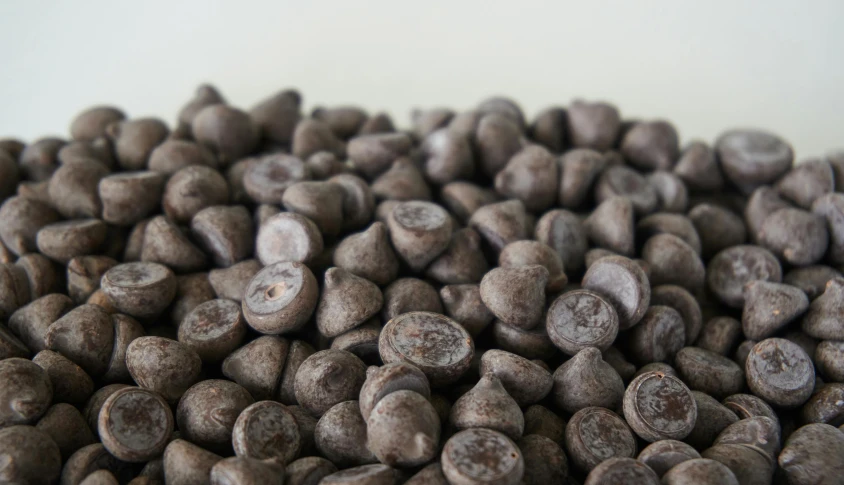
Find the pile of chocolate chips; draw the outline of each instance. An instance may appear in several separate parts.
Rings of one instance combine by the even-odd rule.
[[[844,154],[795,163],[791,145],[772,133],[743,129],[724,132],[713,144],[692,140],[681,149],[677,130],[667,121],[624,120],[611,103],[578,101],[544,110],[529,124],[519,106],[507,98],[489,98],[469,112],[435,109],[414,111],[410,130],[398,130],[389,116],[347,106],[318,108],[304,115],[299,92],[284,90],[246,111],[231,106],[214,87],[206,85],[183,107],[173,128],[158,118],[130,118],[116,107],[93,107],[72,120],[69,137],[0,142],[0,482],[19,484],[317,485],[842,484],[844,470],[844,192]]]

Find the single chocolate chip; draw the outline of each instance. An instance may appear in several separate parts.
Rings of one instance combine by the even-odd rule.
[[[177,341],[155,336],[146,336],[135,339],[128,347],[126,353],[126,365],[133,379],[139,386],[160,393],[169,403],[175,403],[199,378],[201,367],[201,359],[192,349]]]
[[[177,485],[188,485],[200,483],[210,483],[210,474],[213,467],[217,462],[221,461],[222,457],[187,441],[182,439],[176,439],[168,444],[163,454],[164,475],[167,483]]]
[[[339,268],[331,268],[324,274],[324,288],[316,309],[316,324],[321,334],[327,337],[334,337],[360,325],[378,313],[385,301],[380,289],[374,283]]]
[[[625,457],[613,457],[602,462],[591,471],[587,477],[583,485],[618,484],[632,484],[655,485],[660,483],[659,479],[655,472],[646,465],[634,459]]]
[[[357,397],[366,378],[366,366],[359,358],[350,352],[339,350],[325,350],[316,353],[304,360],[296,372],[294,388],[296,400],[314,416],[321,416],[333,406],[338,403]]]
[[[0,208],[0,239],[10,252],[18,256],[36,251],[36,236],[41,228],[58,221],[60,216],[53,208],[42,202],[29,198],[16,196],[5,200]]]
[[[601,102],[588,102],[577,100],[568,107],[568,136],[574,146],[591,148],[602,152],[612,148],[618,138],[621,127],[621,121],[618,109],[609,103]]]
[[[162,397],[151,391],[139,388],[128,387],[119,390],[111,395],[103,404],[98,420],[99,437],[110,453],[120,460],[128,462],[145,462],[161,454],[166,446],[173,431],[174,421],[169,405]]]
[[[825,222],[822,217],[802,210],[786,208],[778,210],[766,218],[758,234],[760,243],[787,262],[796,266],[804,266],[818,262],[827,251],[829,236]]]
[[[635,249],[635,222],[632,203],[625,197],[612,197],[603,201],[583,222],[583,226],[590,240],[596,245],[600,247],[622,255],[633,256]]]
[[[285,190],[281,201],[288,211],[306,216],[315,223],[325,236],[334,236],[340,233],[343,221],[343,195],[336,185],[330,182],[316,181],[301,181],[293,184]]]
[[[229,192],[228,185],[224,177],[214,169],[203,165],[191,165],[181,169],[170,177],[164,189],[162,201],[163,208],[168,217],[177,222],[187,222],[200,211],[207,207],[226,204],[229,199]]]
[[[348,144],[348,151],[349,157],[359,171],[369,178],[373,178],[386,170],[394,160],[402,156],[408,155],[412,147],[412,141],[406,134],[398,133],[388,133],[357,136],[351,139]]]
[[[650,272],[649,279],[654,285],[671,284],[677,285],[685,288],[692,292],[700,290],[703,286],[706,274],[703,262],[694,249],[678,237],[670,234],[659,234],[648,239],[642,250],[641,256],[650,265]]]
[[[494,252],[500,252],[503,247],[512,242],[529,238],[530,230],[528,218],[523,202],[516,200],[503,201],[485,205],[477,209],[471,216],[468,224],[479,233]]]
[[[775,467],[768,457],[754,449],[743,445],[731,444],[720,444],[712,447],[702,452],[701,457],[715,460],[727,466],[733,472],[739,484],[760,485],[771,483]]]
[[[244,388],[230,381],[210,379],[200,382],[190,387],[179,400],[176,417],[180,434],[190,441],[213,451],[225,452],[232,449],[232,430],[239,414],[250,405],[254,403],[253,399]]]
[[[631,458],[635,456],[637,451],[636,441],[629,427],[618,415],[607,409],[599,407],[588,407],[580,410],[573,415],[566,428],[565,445],[569,457],[578,468],[585,472],[590,471],[605,460],[615,457],[624,457]]]
[[[0,392],[0,401],[3,405],[0,414],[0,428],[15,425],[34,424],[48,409],[53,397],[53,388],[49,374],[37,364],[22,358],[11,358],[0,361],[0,375],[5,384]]]
[[[191,123],[191,130],[194,137],[199,143],[212,150],[223,164],[227,165],[250,154],[256,147],[259,136],[259,131],[246,112],[221,104],[216,104],[205,107],[197,112]]]
[[[707,258],[712,256],[724,249],[745,243],[747,236],[745,225],[741,218],[731,211],[713,204],[702,203],[695,206],[687,215],[693,223],[701,242],[701,254]]]
[[[81,305],[58,319],[49,327],[45,339],[46,347],[51,350],[58,351],[83,369],[91,376],[100,377],[107,370],[113,348],[114,336],[114,328],[109,315],[97,305]]]
[[[248,284],[257,272],[261,270],[262,266],[256,259],[249,259],[232,265],[226,268],[212,269],[208,274],[208,280],[214,291],[218,297],[240,302],[244,299]]]
[[[809,308],[809,301],[805,293],[798,288],[789,285],[764,281],[751,281],[744,287],[744,305],[742,315],[742,329],[745,336],[750,339],[761,340],[774,335],[778,330],[797,318]]]
[[[485,306],[499,319],[506,324],[517,326],[528,330],[539,324],[544,312],[545,290],[548,279],[548,271],[545,267],[538,265],[528,265],[508,268],[504,267],[495,268],[486,274],[480,283],[480,293]]]
[[[28,303],[32,295],[28,280],[26,271],[20,266],[6,263],[7,264],[0,264],[0,318],[8,318],[20,308]]]
[[[546,319],[546,328],[549,337],[560,350],[569,355],[573,355],[588,347],[596,347],[600,350],[606,350],[613,342],[618,332],[619,320],[616,310],[608,301],[597,293],[589,290],[577,290],[564,293],[553,302],[548,311]]]
[[[720,135],[715,145],[715,149],[722,168],[727,178],[745,192],[749,192],[761,185],[771,183],[791,168],[794,156],[791,146],[786,142],[774,134],[758,130],[731,130]]]
[[[151,153],[155,147],[162,143],[168,136],[169,130],[164,122],[155,118],[138,118],[129,120],[122,120],[109,124],[105,130],[105,135],[109,137],[113,144],[116,157],[120,166],[125,170],[140,170],[146,167]]]
[[[383,307],[381,312],[383,321],[388,321],[404,313],[419,311],[438,313],[443,313],[442,305],[437,290],[430,284],[423,280],[415,278],[401,278],[391,283],[383,292]]]
[[[263,333],[276,334],[297,330],[308,321],[316,308],[318,288],[314,275],[305,265],[295,262],[279,262],[265,267],[252,278],[247,287],[242,304],[244,316],[251,327]]]
[[[235,453],[238,457],[242,457],[268,461],[282,465],[288,464],[298,456],[301,446],[301,438],[298,425],[293,415],[284,405],[271,401],[260,401],[244,409],[237,418],[232,431],[232,441]]]
[[[140,262],[120,264],[110,269],[102,276],[101,287],[108,297],[110,303],[123,313],[133,316],[142,317],[150,317],[162,313],[175,296],[177,283],[175,276],[167,267],[157,263]]]
[[[471,228],[464,228],[453,232],[449,245],[428,267],[426,271],[427,276],[444,284],[478,283],[489,269],[488,263],[481,250],[481,238],[477,231]]]
[[[43,369],[47,374],[52,384],[52,394],[54,402],[68,403],[74,405],[82,405],[88,400],[94,391],[94,383],[90,376],[79,366],[60,353],[50,350],[42,350],[33,357],[32,361]]]
[[[485,205],[493,203],[497,201],[497,195],[491,190],[479,186],[469,182],[459,181],[449,183],[442,187],[440,194],[443,203],[461,222],[466,223],[475,211]]]
[[[515,485],[521,482],[524,475],[524,458],[518,447],[506,436],[493,430],[480,428],[461,431],[450,438],[443,448],[441,459],[443,473],[450,483],[462,483],[476,485],[497,483],[503,485]]]
[[[449,244],[452,232],[452,223],[446,211],[439,206],[429,202],[412,201],[402,203],[396,206],[389,215],[388,224],[392,243],[398,254],[414,271],[419,272],[445,250]]]
[[[353,400],[349,400],[332,405],[320,418],[314,431],[316,446],[320,453],[341,467],[358,466],[377,462],[378,460],[367,445],[367,426],[361,415],[358,402]]]
[[[833,263],[840,263],[844,262],[844,195],[836,193],[822,196],[815,201],[811,208],[812,213],[824,219],[829,236],[829,247],[827,253],[827,259]]]
[[[573,213],[565,210],[556,209],[547,212],[537,221],[535,235],[537,240],[544,243],[554,249],[559,255],[565,269],[574,273],[580,272],[584,265],[584,257],[588,247],[588,242],[586,232],[579,217]]]
[[[393,485],[396,481],[396,470],[388,466],[381,464],[371,464],[346,469],[327,476],[320,481],[320,485]]]
[[[438,185],[443,185],[464,178],[472,178],[475,170],[472,150],[468,139],[449,129],[442,128],[425,135],[424,139],[420,147],[424,160],[424,172],[427,179]]]
[[[342,204],[343,210],[343,230],[356,230],[361,229],[366,226],[371,222],[375,208],[375,198],[368,184],[361,178],[352,174],[339,174],[328,179],[328,181],[341,187],[342,189],[343,200]]]
[[[740,482],[729,468],[720,462],[711,459],[701,458],[694,458],[683,462],[673,467],[663,475],[663,483],[666,485],[739,485]]]
[[[840,340],[844,339],[844,331],[840,324],[840,316],[844,310],[842,296],[844,296],[844,278],[835,278],[827,281],[825,291],[810,304],[808,311],[802,320],[802,329],[808,336],[820,339]]]
[[[253,249],[255,232],[251,216],[243,206],[212,206],[204,209],[195,214],[191,221],[191,230],[199,244],[212,259],[215,265],[222,267],[229,267],[251,256]]]
[[[275,395],[291,345],[286,339],[275,336],[262,336],[227,354],[222,364],[223,375],[241,385],[256,399],[270,399]]]
[[[504,388],[521,407],[538,402],[550,393],[554,382],[550,373],[545,369],[523,357],[502,350],[490,350],[483,353],[481,358],[479,371],[481,376],[492,375],[498,378]]]
[[[474,344],[467,331],[455,322],[441,315],[427,312],[412,312],[401,315],[387,323],[382,331],[379,341],[379,351],[385,363],[404,361],[411,363],[422,370],[434,386],[450,383],[457,379],[468,370],[474,351]]]
[[[26,179],[38,182],[49,179],[58,166],[57,153],[67,143],[63,139],[47,137],[49,138],[42,138],[26,145],[18,157],[20,168]]]
[[[624,394],[624,415],[628,424],[642,439],[651,442],[667,439],[683,439],[693,430],[697,417],[696,403],[688,387],[678,378],[658,372],[641,374],[631,382]]]
[[[597,348],[587,347],[580,351],[570,359],[561,365],[554,373],[553,397],[556,404],[567,412],[574,413],[586,408],[594,406],[611,409],[620,409],[624,392],[624,383],[618,373],[606,362],[602,358],[601,353]]]
[[[656,441],[649,445],[640,452],[637,459],[649,467],[660,477],[664,476],[668,471],[680,464],[690,460],[699,459],[700,455],[694,448],[687,444],[680,441],[669,439]]]
[[[671,123],[663,120],[657,120],[648,122],[639,122],[627,131],[623,138],[621,145],[622,154],[636,167],[643,170],[669,170],[677,160],[679,153],[679,143],[677,131]]]
[[[382,398],[374,407],[367,423],[368,447],[382,463],[393,466],[415,466],[426,463],[436,456],[440,435],[440,421],[436,411],[424,396],[409,390],[397,390]]]
[[[321,457],[312,456],[300,458],[288,464],[285,469],[285,476],[284,483],[288,485],[317,485],[323,478],[337,472],[337,468],[333,463],[326,459]]]
[[[158,206],[163,190],[165,177],[159,173],[148,171],[118,174],[106,176],[99,181],[98,192],[103,208],[102,213],[104,221],[113,224],[127,226],[133,225],[145,218]]]
[[[636,239],[642,241],[647,241],[652,237],[659,234],[671,234],[681,239],[689,245],[696,253],[701,254],[701,239],[690,218],[683,215],[664,212],[659,212],[648,216],[639,221],[636,227]]]
[[[752,392],[775,405],[783,407],[796,407],[804,403],[811,395],[815,380],[814,366],[811,359],[802,348],[790,341],[778,338],[771,338],[762,341],[755,345],[751,351],[746,364],[747,382]]]
[[[778,459],[778,463],[792,483],[834,483],[833,477],[840,477],[843,471],[841,458],[844,454],[844,436],[833,427],[825,424],[809,424],[795,431],[787,441]]]
[[[844,342],[829,340],[825,340],[818,345],[814,354],[815,364],[821,375],[832,381],[840,382],[844,382],[844,346]]]
[[[178,272],[189,272],[203,269],[207,264],[207,255],[195,245],[187,236],[187,232],[170,220],[163,216],[157,216],[146,223],[140,259],[145,262],[159,263],[167,266]]]
[[[422,173],[413,160],[407,157],[400,157],[393,162],[388,170],[380,175],[372,182],[371,187],[374,196],[379,200],[397,200],[401,201],[420,200],[431,200],[431,190],[426,182]]]
[[[82,414],[72,405],[64,403],[58,403],[50,407],[36,425],[38,429],[49,435],[58,446],[63,460],[67,460],[74,453],[81,448],[96,442],[95,438]]]
[[[756,396],[748,394],[735,394],[724,399],[723,404],[737,415],[741,419],[746,419],[758,416],[766,417],[771,419],[778,423],[779,421],[776,413],[771,406],[762,399]]]
[[[625,166],[612,166],[602,172],[595,185],[595,197],[597,202],[602,202],[613,197],[624,197],[631,201],[635,214],[642,215],[650,213],[657,209],[658,201],[657,193],[644,177],[634,170]]]
[[[744,372],[735,362],[719,354],[697,347],[685,347],[678,352],[675,358],[675,365],[680,376],[692,389],[701,391],[716,397],[728,396],[740,392],[744,386]]]
[[[547,149],[537,145],[528,145],[512,156],[505,166],[495,175],[495,187],[497,192],[505,197],[518,199],[523,202],[527,210],[534,212],[540,212],[549,208],[557,197],[559,173],[559,169],[557,161]]]
[[[716,437],[725,429],[730,425],[740,420],[731,409],[721,404],[714,398],[707,394],[697,391],[691,391],[696,403],[697,413],[697,419],[694,427],[691,433],[685,438],[685,442],[691,445],[699,451],[705,450],[712,445]]]
[[[821,265],[815,265],[798,268],[793,268],[783,276],[783,283],[799,288],[806,293],[810,301],[814,300],[824,292],[827,284],[831,279],[842,277],[841,273],[832,267]]]
[[[482,302],[479,285],[473,284],[464,284],[462,285],[449,285],[442,287],[439,294],[446,314],[466,329],[470,335],[476,336],[493,321],[494,316]]]
[[[510,159],[522,148],[522,134],[518,124],[508,117],[500,113],[482,114],[474,134],[478,157],[478,164],[482,171],[489,177],[493,177],[505,167]]]
[[[64,264],[74,257],[88,255],[97,253],[107,238],[107,225],[98,219],[81,219],[54,223],[42,227],[38,232],[36,238],[36,244],[40,252],[51,259]]]
[[[781,209],[793,207],[789,203],[782,199],[777,191],[767,186],[762,186],[755,190],[747,201],[743,211],[744,217],[747,227],[749,238],[752,241],[757,241],[764,222],[768,216]]]
[[[160,144],[150,153],[148,167],[150,171],[161,173],[169,177],[185,167],[192,165],[202,165],[217,169],[218,162],[214,154],[207,148],[191,141],[183,140],[167,140]]]
[[[740,245],[720,251],[709,262],[707,269],[707,281],[709,289],[726,305],[736,308],[741,308],[744,304],[743,287],[751,281],[760,280],[774,282],[780,282],[782,277],[782,271],[779,263],[771,252],[758,246]]]
[[[5,325],[0,325],[0,360],[4,360],[11,357],[28,358],[30,355],[30,351],[24,343],[16,337],[7,329]]]
[[[356,355],[368,363],[374,363],[379,361],[380,357],[378,351],[378,341],[381,329],[381,324],[376,317],[363,324],[336,337],[331,342],[330,349],[346,350]]]
[[[262,140],[289,146],[292,139],[294,128],[301,118],[300,112],[302,97],[298,91],[291,89],[285,89],[268,98],[264,99],[258,103],[249,111],[249,115],[259,131]]]
[[[638,323],[644,315],[650,302],[650,286],[646,275],[639,265],[627,258],[619,256],[608,256],[594,263],[585,274],[582,283],[582,287],[602,295],[614,305],[618,313],[619,319],[619,329],[628,329]]]
[[[216,362],[222,360],[240,345],[246,333],[246,324],[239,305],[231,300],[215,299],[201,304],[192,310],[182,321],[178,329],[178,340],[194,350],[204,362]]]
[[[282,262],[296,262],[305,263],[310,261],[322,252],[324,248],[322,235],[314,222],[304,216],[294,213],[285,212],[273,216],[260,225],[255,242],[255,254],[261,263],[265,265]]]
[[[568,476],[568,461],[560,445],[544,436],[538,435],[526,435],[517,443],[525,461],[525,474],[523,480],[526,485],[537,485],[551,483],[560,483]]]
[[[707,321],[702,330],[698,339],[694,342],[697,347],[725,356],[729,355],[736,346],[736,344],[742,336],[742,324],[736,319],[729,317],[716,317]]]
[[[18,425],[10,426],[4,422],[4,426],[0,431],[0,456],[5,457],[0,468],[0,477],[6,483],[48,484],[57,482],[62,471],[62,460],[59,448],[47,433],[32,426]]]

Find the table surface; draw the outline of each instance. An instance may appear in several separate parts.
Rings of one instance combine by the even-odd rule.
[[[45,135],[66,135],[68,123],[77,112],[93,104],[110,103],[123,107],[131,116],[159,116],[172,123],[178,110],[200,82],[214,82],[231,103],[245,108],[282,87],[298,87],[308,107],[351,103],[391,113],[400,126],[407,126],[411,108],[445,106],[466,110],[488,95],[507,94],[518,100],[530,116],[549,105],[565,105],[575,98],[612,100],[627,118],[666,118],[676,123],[684,142],[693,139],[712,140],[726,128],[750,126],[770,129],[792,142],[800,159],[844,148],[844,1],[636,1],[610,0],[590,2],[429,0],[422,2],[375,0],[364,2],[213,1],[183,0],[177,2],[49,1],[0,1],[0,135],[32,139]]]

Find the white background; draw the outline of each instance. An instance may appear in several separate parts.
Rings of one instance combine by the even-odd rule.
[[[576,97],[614,101],[626,117],[665,117],[675,122],[683,139],[712,139],[729,126],[756,126],[771,129],[792,142],[801,158],[844,148],[844,1],[648,1],[640,0],[556,2],[515,1],[294,1],[54,1],[0,0],[0,136],[34,137],[66,133],[68,122],[79,110],[96,103],[116,103],[133,116],[157,115],[172,123],[178,110],[200,82],[213,81],[232,104],[247,107],[282,87],[299,87],[309,108],[317,104],[355,103],[371,110],[388,110],[400,125],[407,125],[410,108],[442,105],[465,109],[491,94],[508,94],[518,100],[530,116],[549,104],[566,104]]]

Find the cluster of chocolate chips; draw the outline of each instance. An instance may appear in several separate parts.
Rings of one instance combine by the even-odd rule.
[[[0,140],[0,482],[17,484],[246,485],[593,485],[844,484],[844,235],[844,187],[844,154],[794,164],[793,149],[777,135],[755,130],[726,131],[712,144],[694,140],[681,148],[677,131],[668,121],[624,120],[609,103],[580,101],[544,110],[529,124],[517,103],[494,97],[463,113],[441,108],[415,111],[410,130],[398,130],[389,116],[351,107],[319,107],[304,116],[299,92],[284,90],[245,112],[229,104],[212,86],[202,86],[180,112],[175,128],[156,118],[129,118],[117,107],[91,107],[72,120],[69,139]]]

